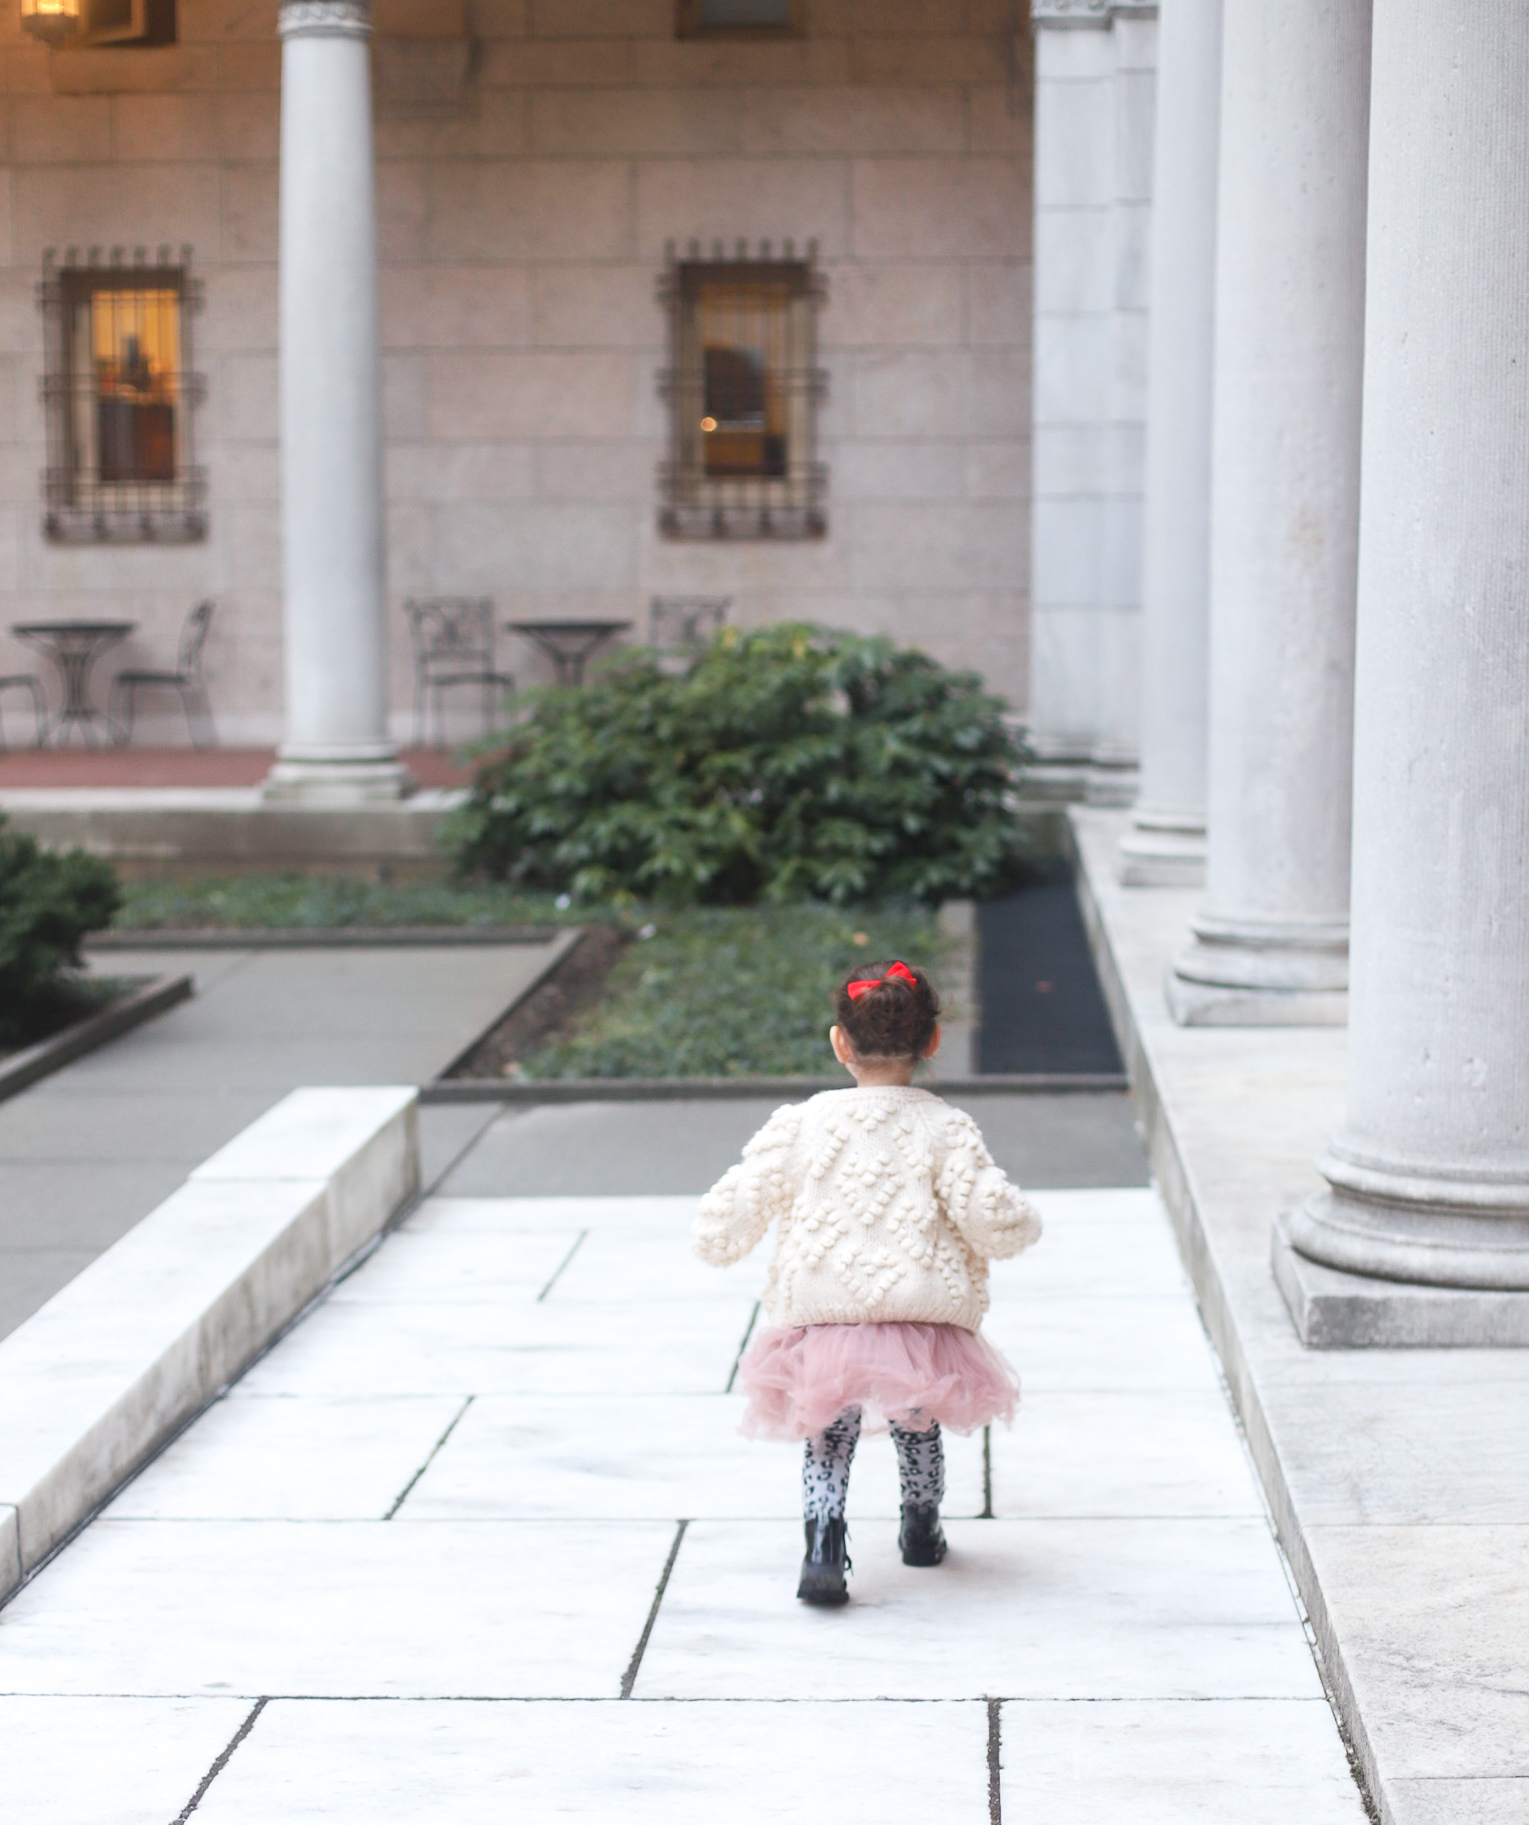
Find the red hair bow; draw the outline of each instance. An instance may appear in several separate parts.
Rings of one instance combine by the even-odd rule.
[[[911,970],[902,961],[895,961],[890,967],[883,978],[873,979],[861,979],[849,982],[846,986],[846,992],[852,1001],[888,981],[896,979],[916,986],[916,978]]]

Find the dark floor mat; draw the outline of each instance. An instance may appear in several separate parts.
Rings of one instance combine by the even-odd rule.
[[[979,905],[979,998],[981,1010],[977,1069],[982,1073],[1119,1073],[1123,1067],[1099,984],[1069,871],[1058,861],[1039,881],[1009,896]]]

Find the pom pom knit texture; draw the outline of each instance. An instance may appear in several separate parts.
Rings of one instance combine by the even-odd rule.
[[[922,1088],[888,1086],[828,1092],[776,1111],[745,1148],[743,1158],[703,1197],[694,1229],[694,1248],[703,1260],[719,1267],[739,1260],[757,1246],[774,1220],[779,1233],[762,1304],[771,1324],[783,1326],[878,1322],[944,1323],[976,1331],[988,1306],[987,1260],[1015,1255],[1040,1237],[1040,1219],[992,1158],[973,1119]]]

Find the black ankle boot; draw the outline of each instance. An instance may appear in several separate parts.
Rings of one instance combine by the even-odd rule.
[[[797,1598],[812,1604],[826,1606],[842,1605],[849,1600],[845,1576],[850,1564],[846,1549],[846,1527],[843,1519],[836,1517],[825,1520],[809,1519],[805,1521],[806,1554],[802,1566]]]
[[[939,1564],[947,1554],[947,1543],[941,1527],[938,1507],[903,1504],[899,1541],[904,1564],[919,1567],[931,1567]]]

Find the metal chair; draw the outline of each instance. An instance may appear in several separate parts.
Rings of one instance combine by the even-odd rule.
[[[650,608],[650,644],[656,648],[668,651],[692,651],[706,644],[720,629],[733,602],[733,597],[653,597]]]
[[[130,745],[136,710],[137,693],[141,690],[175,690],[180,696],[192,744],[199,748],[217,746],[217,736],[201,668],[201,657],[213,611],[214,603],[208,599],[192,608],[182,629],[176,670],[125,669],[115,674],[108,700],[108,717],[116,729],[117,745]]]
[[[490,598],[442,597],[406,600],[404,611],[409,620],[415,660],[415,740],[420,746],[429,745],[430,709],[433,700],[440,746],[446,746],[443,692],[461,686],[477,686],[481,691],[485,735],[495,728],[496,693],[500,701],[516,689],[513,676],[496,668],[494,650],[493,606]]]
[[[650,606],[650,644],[655,651],[658,671],[669,677],[682,677],[688,673],[702,652],[719,630],[732,603],[732,597],[654,597]]]
[[[46,701],[40,680],[33,674],[0,675],[0,699],[6,690],[24,690],[30,694],[34,719],[34,747],[41,748],[46,745],[47,725]],[[0,719],[0,752],[8,751],[4,734],[3,719]]]

